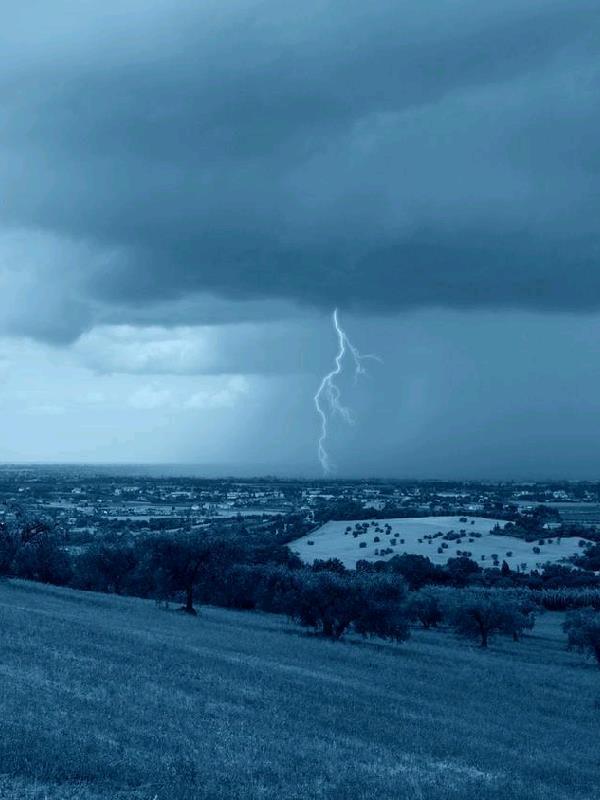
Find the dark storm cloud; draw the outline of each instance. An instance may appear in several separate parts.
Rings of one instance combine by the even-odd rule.
[[[84,248],[75,268],[68,257],[62,274],[53,254],[53,279],[33,265],[57,296],[63,284],[69,301],[53,303],[42,323],[21,321],[12,328],[63,340],[100,320],[135,321],[159,307],[171,310],[172,322],[191,321],[190,297],[208,295],[234,301],[251,300],[387,312],[420,306],[594,309],[600,307],[599,251],[600,9],[596,0],[513,0],[500,4],[473,2],[313,2],[298,4],[259,2],[185,4],[128,0],[119,2],[36,4],[37,18],[17,12],[4,24],[0,180],[4,188],[0,220],[5,229],[34,230],[64,241],[65,251]],[[199,307],[199,322],[210,321]]]

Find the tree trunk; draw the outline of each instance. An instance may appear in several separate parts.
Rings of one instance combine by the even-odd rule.
[[[488,632],[486,627],[480,625],[481,645],[479,645],[483,648],[487,648],[488,646]]]
[[[191,615],[196,615],[197,613],[193,606],[193,586],[189,586],[186,590],[186,603],[183,609],[185,612]]]
[[[348,626],[345,622],[339,622],[334,629],[334,637],[336,640],[341,639],[345,631]]]

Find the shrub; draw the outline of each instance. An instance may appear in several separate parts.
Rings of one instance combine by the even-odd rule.
[[[12,529],[4,523],[0,523],[0,576],[5,576],[13,574],[14,561],[20,542],[20,537],[17,531]]]
[[[176,536],[165,536],[148,539],[143,545],[145,550],[138,571],[140,575],[147,575],[153,586],[153,591],[162,599],[169,599],[182,596],[184,600],[183,610],[189,614],[195,615],[194,602],[199,595],[211,602],[215,587],[218,592],[224,571],[236,562],[237,549],[234,541],[222,540],[180,534]]]
[[[438,595],[430,591],[424,589],[413,593],[408,602],[408,612],[410,619],[417,620],[427,629],[435,627],[442,621],[443,615],[440,600]]]
[[[454,595],[448,605],[448,620],[458,635],[479,640],[480,646],[486,649],[491,636],[495,634],[509,634],[517,639],[524,629],[532,627],[534,622],[531,610],[528,614],[516,598],[488,590],[464,590]]]
[[[221,575],[222,579],[218,586],[213,584],[210,598],[211,602],[220,606],[244,610],[252,610],[256,608],[258,592],[265,567],[237,564],[230,567]]]
[[[533,629],[535,625],[535,614],[537,607],[530,593],[526,591],[522,591],[515,594],[510,600],[515,606],[517,613],[512,622],[509,620],[504,632],[512,635],[513,640],[519,640],[524,631]]]
[[[404,554],[395,556],[389,561],[388,567],[391,572],[402,575],[406,580],[410,589],[413,590],[420,588],[426,584],[438,582],[442,574],[441,568],[433,564],[429,558],[425,556],[416,554]]]
[[[288,596],[288,612],[292,618],[305,626],[314,628],[317,633],[333,639],[340,639],[351,626],[363,636],[375,636],[401,641],[409,636],[406,612],[403,607],[406,590],[404,582],[391,576],[375,575],[342,576],[331,573],[322,572],[315,574],[298,574],[296,584]]]
[[[138,564],[138,560],[133,547],[100,543],[92,545],[75,560],[75,569],[74,584],[80,588],[119,594],[126,588],[127,584]]]
[[[464,586],[468,581],[471,576],[480,572],[480,568],[478,564],[463,553],[457,557],[453,558],[449,558],[446,567],[448,573],[452,581],[455,585]]]
[[[327,559],[316,559],[312,565],[312,570],[317,572],[320,571],[325,571],[334,572],[340,574],[345,574],[347,571],[345,566],[341,560],[337,558],[331,558]]]
[[[362,603],[360,613],[353,625],[354,629],[364,637],[377,637],[398,642],[408,639],[410,635],[406,605],[406,586],[403,580],[393,576],[373,575],[361,581],[360,591]]]
[[[600,668],[600,612],[589,610],[569,612],[563,626],[563,630],[567,633],[568,639],[568,648],[577,650],[594,657]]]
[[[291,617],[295,595],[304,572],[298,570],[291,571],[288,567],[267,565],[255,570],[255,581],[254,596],[256,608],[269,613],[286,613]]]
[[[600,571],[600,543],[596,543],[586,548],[584,554],[574,558],[574,563],[578,566],[584,569],[596,571]]]
[[[367,543],[363,541],[359,543],[359,548],[366,548],[367,544]]]
[[[62,585],[68,583],[71,577],[71,560],[63,545],[63,537],[51,524],[41,520],[27,520],[11,525],[0,523],[0,575],[11,575],[41,582]]]
[[[70,558],[61,545],[60,537],[49,529],[45,528],[32,535],[27,541],[21,540],[15,554],[13,562],[13,571],[16,576],[27,579],[47,583],[61,585],[68,583],[71,577],[71,569]]]
[[[341,637],[358,613],[357,603],[348,590],[348,581],[341,576],[326,572],[303,576],[290,594],[288,614],[303,626],[311,627],[324,636],[336,639]]]

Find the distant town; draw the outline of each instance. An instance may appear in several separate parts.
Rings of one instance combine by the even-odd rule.
[[[98,539],[166,532],[234,531],[247,535],[270,533],[287,541],[310,532],[331,519],[390,518],[416,515],[443,516],[467,514],[509,519],[517,513],[524,514],[543,504],[554,523],[590,527],[600,526],[600,483],[548,483],[409,481],[284,480],[272,477],[249,479],[210,479],[162,476],[158,468],[70,466],[7,465],[0,468],[0,520],[7,521],[19,515],[46,519],[62,531],[69,548],[76,549]]]

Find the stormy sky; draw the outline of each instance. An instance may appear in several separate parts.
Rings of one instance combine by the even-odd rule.
[[[416,477],[596,477],[600,476],[600,6],[597,0],[410,0],[307,0],[303,3],[246,0],[187,2],[172,0],[31,0],[4,11],[0,37],[0,459],[6,461],[196,462],[234,470],[319,474],[314,393],[337,352],[331,316],[334,306],[357,347],[381,356],[356,385],[349,375],[340,384],[357,422],[350,428],[333,419],[328,443],[338,474]]]

